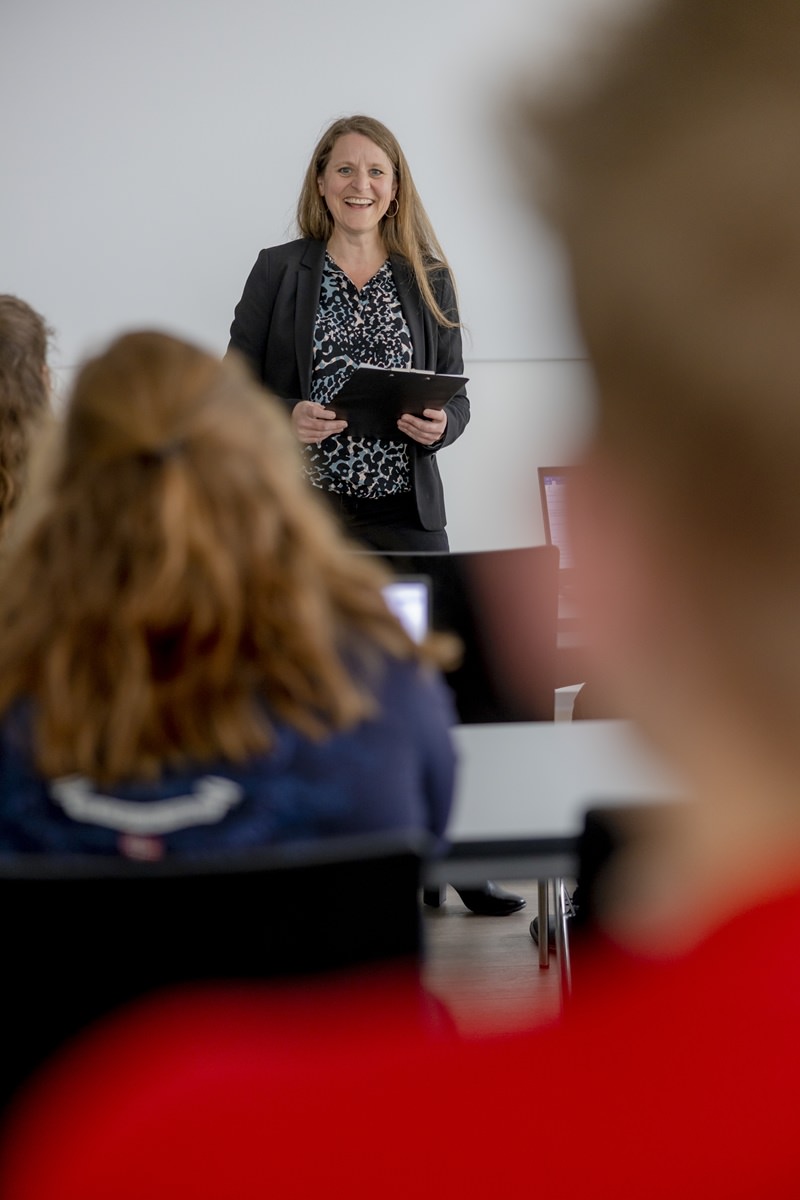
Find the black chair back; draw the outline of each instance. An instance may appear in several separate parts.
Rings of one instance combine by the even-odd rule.
[[[379,834],[294,844],[208,859],[190,858],[150,864],[111,858],[21,856],[0,861],[0,894],[2,898],[4,982],[0,999],[2,1080],[11,1088],[68,1036],[124,1003],[166,986],[215,980],[262,980],[304,975],[393,959],[420,959],[422,947],[419,895],[422,861],[430,844],[423,835]]]

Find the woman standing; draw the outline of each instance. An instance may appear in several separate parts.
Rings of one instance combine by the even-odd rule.
[[[436,460],[437,451],[458,439],[469,419],[469,401],[462,387],[443,409],[426,409],[422,418],[405,413],[397,420],[397,439],[353,438],[336,412],[336,394],[358,365],[419,369],[442,374],[462,374],[463,362],[459,318],[452,275],[414,184],[406,158],[394,135],[375,118],[359,115],[334,121],[317,143],[306,172],[297,208],[298,240],[261,251],[248,278],[232,324],[230,346],[248,358],[257,377],[287,403],[297,437],[303,445],[306,472],[311,483],[323,491],[350,534],[371,549],[381,551],[448,551],[443,490]],[[524,906],[525,900],[492,884],[458,892],[471,912],[504,916]],[[429,892],[425,901],[440,904],[442,896]]]
[[[402,414],[393,439],[348,437],[346,422],[337,418],[335,396],[358,365],[419,369],[442,374],[462,374],[463,364],[458,308],[450,270],[417,192],[405,157],[394,135],[376,119],[359,115],[334,122],[324,133],[312,155],[299,198],[297,218],[301,239],[261,251],[249,276],[231,328],[230,346],[248,358],[258,378],[287,403],[297,437],[303,445],[306,471],[311,483],[324,492],[351,534],[374,550],[448,550],[444,497],[435,454],[459,438],[469,419],[469,402],[463,387],[442,410],[426,409],[423,417]]]

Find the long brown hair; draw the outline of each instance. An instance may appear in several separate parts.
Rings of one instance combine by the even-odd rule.
[[[47,370],[47,354],[50,331],[43,318],[25,302],[13,295],[0,295],[0,537],[4,534],[24,486],[31,445],[37,427],[45,418],[49,410],[49,390]]]
[[[416,647],[386,608],[380,589],[388,574],[367,556],[357,556],[303,477],[295,441],[284,413],[235,360],[221,361],[174,337],[148,332],[125,335],[84,366],[76,379],[43,512],[7,562],[0,586],[0,712],[19,697],[33,700],[36,763],[48,777],[77,771],[101,782],[156,775],[164,765],[224,758],[238,761],[270,747],[269,711],[315,738],[352,725],[376,710],[372,686],[384,656],[437,660],[437,649]]]
[[[438,323],[446,328],[456,328],[459,323],[452,313],[443,312],[436,299],[430,281],[431,273],[450,269],[415,186],[407,160],[396,138],[386,126],[374,118],[362,115],[354,115],[334,121],[325,131],[314,149],[303,183],[297,207],[297,223],[301,236],[328,242],[334,229],[332,217],[318,189],[318,177],[324,173],[335,144],[340,137],[353,133],[364,135],[382,150],[392,164],[397,190],[396,195],[397,211],[394,217],[384,216],[380,232],[388,254],[398,254],[407,260],[424,301]]]

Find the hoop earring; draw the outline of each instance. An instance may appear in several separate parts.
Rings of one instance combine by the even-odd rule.
[[[384,214],[387,219],[392,219],[396,217],[399,211],[399,203],[395,196],[392,201],[395,205],[395,212],[390,212],[388,207],[385,214]]]

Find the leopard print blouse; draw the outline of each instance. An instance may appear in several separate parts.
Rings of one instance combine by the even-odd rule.
[[[359,364],[406,369],[412,365],[413,345],[388,260],[360,291],[326,252],[319,303],[314,332],[311,401],[330,405],[339,390]],[[305,447],[306,468],[311,484],[323,489],[360,498],[379,498],[409,491],[411,487],[409,448],[406,442],[350,437],[346,432]]]

